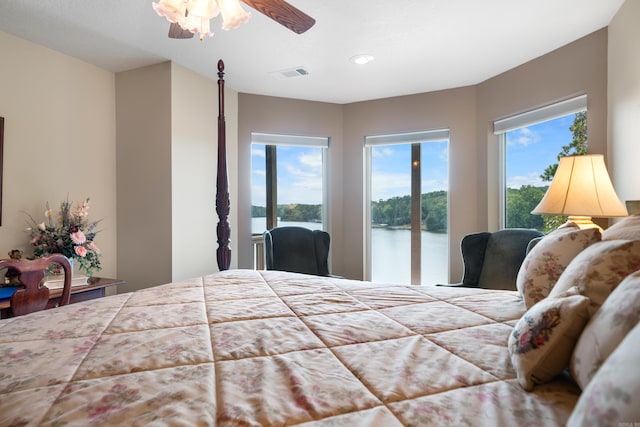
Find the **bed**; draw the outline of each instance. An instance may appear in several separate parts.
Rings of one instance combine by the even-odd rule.
[[[527,393],[517,384],[507,348],[508,333],[526,310],[517,292],[442,287],[389,285],[272,271],[230,270],[202,277],[0,321],[0,425],[115,425],[256,426],[279,425],[338,426],[353,425],[386,426],[446,425],[564,425],[578,398],[579,390],[571,380],[560,378]]]

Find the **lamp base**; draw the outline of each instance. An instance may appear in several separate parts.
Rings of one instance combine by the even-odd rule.
[[[592,218],[589,216],[568,216],[568,221],[575,223],[581,229],[585,229],[596,228],[600,230],[602,233],[603,229],[600,226],[592,222]]]

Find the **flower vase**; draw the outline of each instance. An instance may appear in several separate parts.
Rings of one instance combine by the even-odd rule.
[[[56,263],[51,263],[47,269],[47,274],[53,276],[60,276],[64,275],[64,270],[62,266],[60,264]],[[72,278],[73,278],[74,270],[74,258],[70,258],[66,257],[70,265],[70,269]]]

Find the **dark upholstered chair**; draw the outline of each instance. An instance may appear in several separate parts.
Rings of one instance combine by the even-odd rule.
[[[545,235],[538,230],[514,228],[516,229],[506,229],[495,232],[481,232],[469,234],[463,237],[461,244],[461,250],[464,266],[464,271],[462,283],[446,285],[445,286],[477,287],[481,288],[516,290],[516,278],[521,265],[527,253],[531,241]]]
[[[263,236],[264,240],[265,264],[267,270],[276,270],[324,276],[329,276],[328,259],[330,244],[330,236],[327,232],[320,230],[311,230],[306,228],[293,226],[282,226],[264,232]]]
[[[70,300],[71,282],[71,269],[69,261],[66,257],[61,254],[54,254],[47,257],[39,258],[33,260],[19,259],[10,259],[0,260],[0,270],[5,269],[16,271],[19,282],[25,287],[16,290],[12,295],[10,299],[10,307],[13,315],[18,316],[45,309],[49,300],[49,288],[40,284],[45,276],[45,271],[50,264],[55,262],[61,265],[65,276],[63,290],[59,306],[69,304]]]

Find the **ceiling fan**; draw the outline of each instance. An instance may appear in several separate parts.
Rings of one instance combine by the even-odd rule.
[[[301,34],[311,28],[315,23],[315,19],[309,16],[284,0],[241,0],[247,5],[296,33]],[[153,3],[155,11],[159,14],[166,17],[172,22],[170,26],[168,36],[175,39],[185,39],[194,37],[194,32],[183,28],[175,19],[171,20],[169,14],[159,11],[158,3]],[[177,3],[184,9],[184,18],[188,18],[189,10],[185,6],[188,2],[193,0],[168,0],[173,5]],[[244,19],[235,23],[233,27],[237,26],[242,22],[246,22],[249,16],[245,14]],[[229,4],[228,0],[216,0],[222,9],[223,2]],[[240,8],[240,13],[243,13],[238,3],[234,8]],[[162,1],[160,3],[168,3]]]

